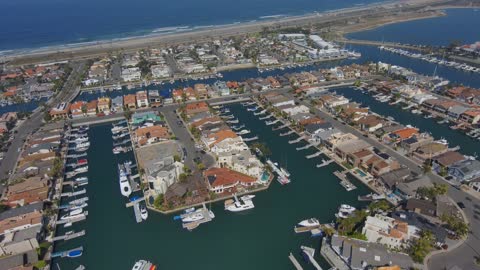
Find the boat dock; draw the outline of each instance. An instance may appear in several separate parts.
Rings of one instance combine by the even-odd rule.
[[[343,172],[337,171],[336,170],[333,174],[338,177],[341,181],[340,183],[347,191],[351,191],[356,189],[356,186],[355,186],[348,180],[347,175],[347,171]]]
[[[322,160],[324,161],[320,164],[317,164],[316,167],[319,168],[326,166],[334,162],[336,162],[332,159],[331,159],[327,161],[326,160]]]
[[[307,144],[307,145],[301,147],[297,147],[296,150],[298,151],[308,149],[311,147],[315,146],[311,144]]]
[[[279,136],[287,136],[294,133],[294,131],[293,130],[289,130],[289,131],[282,133],[279,134]]]
[[[263,117],[259,117],[259,120],[264,120],[268,119],[272,117],[272,115],[267,115]]]
[[[209,211],[205,205],[204,203],[203,206],[201,213],[203,216],[204,217],[200,220],[195,221],[186,223],[182,223],[182,227],[190,231],[196,228],[200,225],[204,223],[209,222],[213,219],[212,218],[210,215]],[[180,216],[182,219],[190,214],[184,214]]]
[[[246,138],[242,138],[244,142],[248,142],[253,141],[258,139],[258,136],[253,136],[255,137]]]
[[[303,137],[299,137],[296,139],[288,141],[289,144],[292,144],[297,143],[303,140]]]
[[[315,268],[315,269],[319,270],[323,270],[322,269],[319,264],[318,264],[314,258],[315,249],[309,247],[303,246],[301,246],[302,251],[306,254],[309,260]]]
[[[142,222],[142,216],[141,218],[140,208],[138,203],[137,203],[133,205],[134,213],[136,222],[138,223]]]
[[[320,156],[322,153],[323,152],[319,151],[315,153],[310,155],[307,155],[306,158],[309,159]]]
[[[51,254],[51,258],[53,258],[62,257],[60,258],[68,257],[71,252],[76,252],[78,251],[82,252],[83,251],[83,247],[82,246],[77,248],[65,251],[57,252]]]
[[[273,131],[279,130],[284,128],[289,127],[289,124],[283,124],[283,125],[276,127],[272,128],[272,132]]]
[[[52,239],[53,241],[68,240],[83,236],[87,233],[85,232],[87,231],[83,230],[75,233],[66,234],[61,236],[57,236]]]
[[[78,216],[72,218],[62,219],[57,221],[56,224],[74,223],[77,222],[85,220],[87,215],[88,215],[88,211],[85,211],[84,213]]]
[[[85,151],[84,153],[78,154],[76,154],[66,155],[66,158],[70,158],[73,159],[87,156],[87,154]]]
[[[61,197],[70,197],[84,194],[86,193],[86,189],[83,189],[78,191],[72,192],[65,192],[61,194]]]
[[[300,226],[302,227],[296,227],[295,225],[294,230],[294,232],[298,234],[299,233],[311,232],[312,230],[320,228],[322,226],[312,226],[306,227]]]
[[[290,251],[290,253],[288,257],[293,264],[297,270],[303,270],[302,266],[300,264],[297,260],[293,255]]]
[[[268,126],[275,124],[281,121],[277,119],[272,121],[267,121],[264,123]]]
[[[128,139],[126,139],[122,141],[118,142],[114,142],[113,145],[114,146],[118,146],[126,144],[132,141],[131,140],[129,137]]]

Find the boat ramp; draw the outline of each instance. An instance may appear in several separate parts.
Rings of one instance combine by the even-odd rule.
[[[67,232],[66,234],[61,236],[57,236],[52,239],[53,241],[57,241],[64,240],[64,241],[80,237],[85,235],[87,231],[83,230],[78,232],[74,232],[72,231],[71,233]]]
[[[356,186],[355,186],[348,180],[347,175],[347,171],[343,172],[337,171],[336,170],[333,174],[338,177],[341,181],[340,183],[347,191],[351,191],[356,189]]]
[[[320,156],[322,153],[322,151],[319,151],[315,153],[310,155],[307,155],[306,158],[309,159]]]

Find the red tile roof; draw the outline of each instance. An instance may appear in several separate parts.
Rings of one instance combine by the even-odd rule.
[[[204,172],[204,175],[212,187],[223,186],[228,186],[233,185],[237,182],[243,184],[250,184],[255,183],[256,179],[247,175],[231,170],[227,168],[210,168]]]

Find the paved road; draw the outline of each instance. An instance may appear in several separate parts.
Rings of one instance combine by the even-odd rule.
[[[456,202],[463,202],[466,207],[464,212],[470,224],[471,231],[465,243],[450,252],[443,253],[433,256],[428,263],[428,269],[434,270],[441,269],[448,269],[457,266],[464,270],[480,269],[480,267],[474,263],[474,257],[480,256],[480,200],[468,195],[467,193],[454,187],[449,187],[448,195]],[[352,133],[358,137],[363,139],[375,147],[385,152],[396,159],[402,164],[406,166],[411,170],[419,174],[424,173],[420,164],[409,159],[374,139],[368,137],[364,137],[362,133],[355,129],[336,120],[327,113],[314,108],[315,113],[329,122],[340,131]],[[428,175],[434,183],[444,184],[449,183],[437,175],[429,173]],[[305,102],[300,102],[307,106],[310,105]]]
[[[0,180],[9,177],[8,172],[14,169],[20,154],[19,150],[17,149],[23,146],[24,142],[31,133],[42,126],[44,114],[42,110],[38,110],[32,114],[29,119],[25,120],[17,129],[17,133],[11,145],[5,155],[4,159],[0,165]],[[84,68],[85,62],[74,62],[72,65],[72,72],[63,87],[60,93],[47,102],[47,106],[51,107],[65,101],[70,102],[78,94],[78,90],[76,86],[76,82]],[[0,185],[0,194],[3,193],[4,187]]]

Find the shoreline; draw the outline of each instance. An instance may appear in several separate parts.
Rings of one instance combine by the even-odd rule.
[[[70,45],[34,49],[30,51],[7,55],[0,56],[0,61],[6,62],[10,62],[9,65],[15,66],[48,62],[53,62],[65,60],[74,60],[87,59],[102,56],[113,51],[117,51],[128,52],[152,46],[168,46],[177,44],[206,41],[217,38],[237,36],[253,33],[261,31],[265,28],[277,29],[300,27],[308,25],[324,25],[342,26],[346,21],[371,16],[392,16],[398,12],[401,4],[402,12],[416,14],[429,6],[429,10],[441,9],[442,6],[447,6],[453,0],[444,0],[440,2],[432,0],[411,0],[407,2],[401,2],[395,1],[376,3],[365,6],[333,10],[320,13],[314,13],[297,16],[291,16],[283,18],[278,18],[270,20],[249,22],[234,24],[230,24],[197,30],[177,32],[177,33],[155,35],[127,38],[120,40],[108,40],[102,42],[98,41],[82,46],[64,47]],[[396,19],[392,19],[391,23],[395,23]],[[377,27],[383,24],[376,24]],[[361,31],[360,27],[357,31]]]

